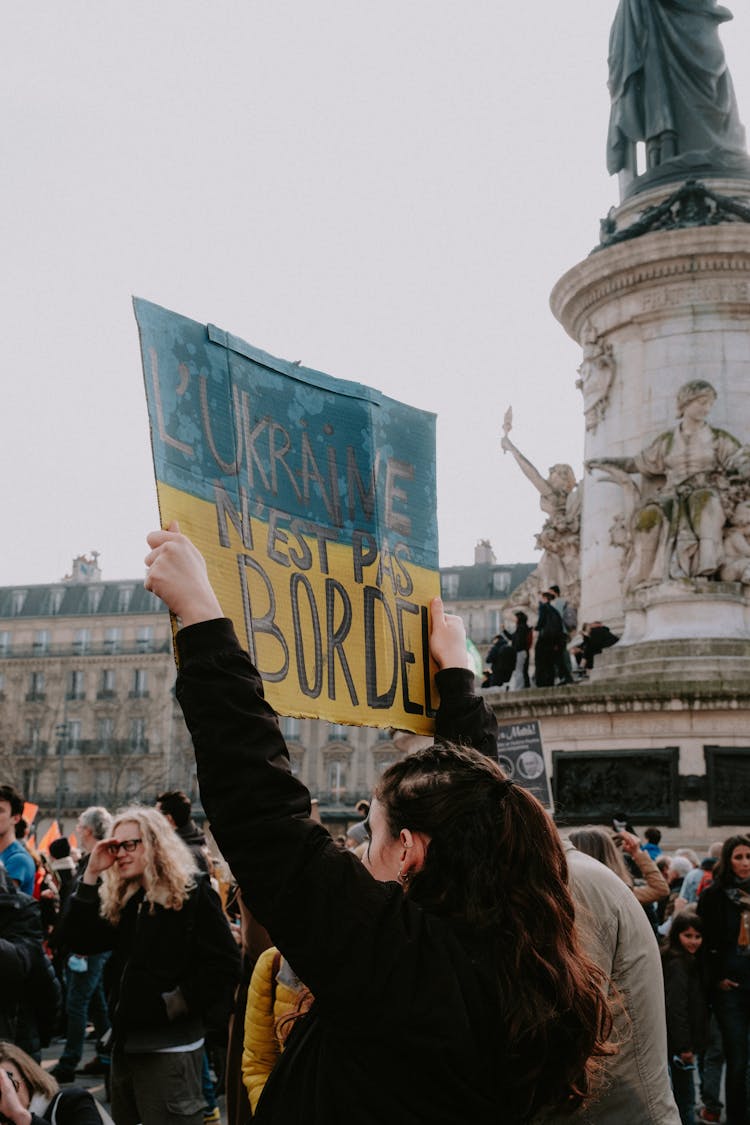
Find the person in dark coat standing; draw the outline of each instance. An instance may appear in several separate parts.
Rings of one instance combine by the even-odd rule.
[[[555,685],[555,670],[564,646],[564,631],[562,617],[552,605],[553,595],[550,591],[543,591],[539,605],[536,629],[537,637],[535,652],[535,683],[537,687],[547,687]]]
[[[750,1056],[748,1050],[750,1031],[750,837],[736,834],[724,841],[721,856],[714,870],[713,880],[698,899],[697,910],[703,922],[704,950],[710,1002],[720,1028],[726,1059],[726,1105],[728,1125],[746,1125],[750,1120],[750,1099],[748,1095],[750,1074]]]
[[[695,910],[687,909],[678,913],[674,918],[662,959],[664,979],[669,1067],[673,1090],[683,1125],[695,1125],[695,1086],[694,1077],[698,1056],[707,1046],[709,1012],[705,994],[701,953],[703,923]]]
[[[205,836],[200,830],[191,816],[192,807],[189,797],[181,790],[172,790],[163,793],[157,797],[156,807],[165,817],[192,853],[199,871],[210,873],[207,844]]]

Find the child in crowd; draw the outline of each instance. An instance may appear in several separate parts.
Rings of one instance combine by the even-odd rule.
[[[709,1015],[704,990],[701,951],[703,922],[694,909],[687,909],[675,914],[663,954],[663,964],[666,1007],[669,1065],[675,1099],[677,1103],[683,1125],[693,1125],[695,1118],[695,1074],[697,1054],[706,1048]]]

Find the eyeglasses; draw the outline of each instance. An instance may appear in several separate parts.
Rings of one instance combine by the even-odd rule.
[[[140,838],[135,838],[109,844],[108,849],[109,853],[114,856],[118,855],[120,849],[128,853],[134,852],[137,846],[142,842]]]
[[[20,1087],[19,1080],[11,1073],[6,1070],[6,1075],[13,1085],[16,1092],[18,1092]]]

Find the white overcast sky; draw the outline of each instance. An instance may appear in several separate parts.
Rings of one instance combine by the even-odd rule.
[[[59,580],[75,554],[98,548],[105,579],[141,575],[145,533],[158,521],[132,294],[139,295],[203,322],[210,321],[281,357],[373,385],[393,397],[437,413],[440,556],[442,565],[470,564],[476,539],[488,537],[500,561],[534,560],[533,537],[541,523],[537,494],[498,446],[503,413],[513,403],[515,442],[541,469],[568,460],[580,474],[584,423],[575,378],[581,354],[549,312],[548,295],[558,277],[588,253],[597,240],[599,219],[617,199],[616,183],[604,171],[607,39],[617,1],[509,3],[498,0],[233,0],[118,0],[4,3],[0,57],[2,173],[0,326],[4,343],[0,419],[0,585]],[[744,1],[734,0],[735,18],[722,32],[744,122],[750,123],[750,14]]]

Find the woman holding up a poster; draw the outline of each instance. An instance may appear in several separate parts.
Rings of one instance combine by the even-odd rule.
[[[441,599],[433,600],[431,647],[441,699],[435,745],[399,760],[383,774],[368,816],[370,839],[365,865],[335,845],[324,828],[310,818],[310,793],[292,774],[276,716],[264,698],[261,680],[222,612],[197,549],[175,528],[150,534],[147,584],[180,618],[178,696],[194,741],[202,800],[216,838],[252,910],[316,998],[312,1008],[298,1021],[257,1105],[257,1121],[307,1125],[344,1121],[355,1111],[361,1123],[491,1125],[527,1122],[544,1107],[577,1107],[592,1093],[598,1056],[606,1054],[610,1020],[602,972],[585,956],[576,934],[565,858],[554,825],[535,798],[505,778],[495,761],[467,745],[494,749],[495,718],[473,690],[473,676],[465,667],[465,635],[459,618],[444,613]]]

